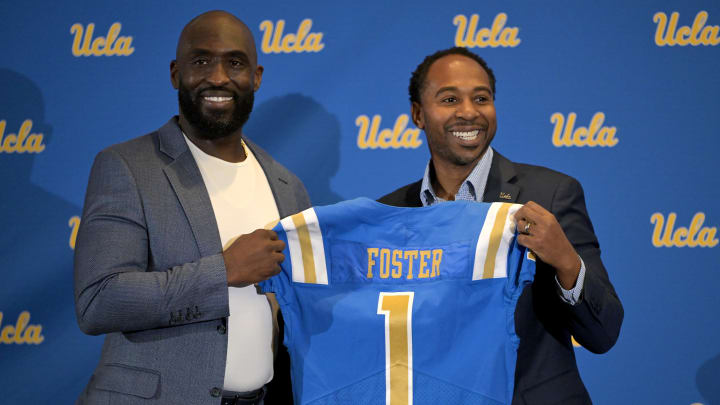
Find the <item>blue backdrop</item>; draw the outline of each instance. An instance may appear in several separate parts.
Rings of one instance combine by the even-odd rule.
[[[720,267],[718,239],[720,185],[717,168],[720,128],[720,4],[717,0],[605,2],[395,1],[364,4],[324,1],[291,3],[271,0],[258,3],[226,1],[124,2],[1,2],[0,9],[0,171],[3,180],[0,206],[0,402],[9,404],[33,402],[71,403],[85,385],[97,361],[103,338],[84,336],[76,326],[72,294],[72,250],[91,162],[100,149],[154,130],[177,112],[177,97],[169,82],[169,66],[180,30],[193,16],[210,9],[225,9],[240,16],[253,29],[265,75],[246,134],[301,177],[316,205],[362,196],[376,198],[421,177],[429,156],[424,135],[408,121],[407,86],[410,74],[426,54],[455,45],[468,46],[485,58],[497,75],[498,132],[492,146],[512,160],[544,165],[574,176],[583,183],[605,262],[627,313],[617,347],[601,357],[576,348],[582,375],[597,404],[720,404]]]

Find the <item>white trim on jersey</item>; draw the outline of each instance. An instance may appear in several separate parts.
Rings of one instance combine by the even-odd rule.
[[[302,212],[285,218],[280,221],[287,237],[292,269],[292,282],[319,284],[328,285],[328,279],[324,245],[321,231],[317,217],[312,207]]]
[[[514,213],[522,206],[518,204],[504,203],[492,203],[491,207],[489,208],[481,231],[477,243],[474,261],[472,280],[478,280],[490,278],[502,278],[507,277],[507,256],[510,245],[514,237],[515,231]]]

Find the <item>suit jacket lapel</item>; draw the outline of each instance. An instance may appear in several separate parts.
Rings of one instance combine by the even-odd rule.
[[[283,218],[297,212],[297,208],[289,204],[295,200],[292,190],[289,185],[290,180],[276,167],[277,163],[260,147],[245,137],[244,141],[255,157],[263,170],[276,203],[280,218]]]
[[[494,150],[493,159],[490,170],[483,199],[484,202],[516,202],[520,190],[519,186],[510,182],[517,176],[512,162]]]
[[[221,241],[215,216],[207,190],[198,167],[186,143],[175,117],[158,131],[159,143],[159,150],[174,159],[163,169],[185,212],[200,252],[201,256],[206,256],[216,254],[222,251]]]

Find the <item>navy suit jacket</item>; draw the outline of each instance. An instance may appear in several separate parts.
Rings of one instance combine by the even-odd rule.
[[[109,148],[99,153],[92,168],[75,253],[75,300],[78,323],[85,334],[106,335],[99,363],[78,403],[159,404],[219,404],[218,392],[223,386],[227,349],[226,318],[229,314],[227,281],[219,232],[209,196],[198,167],[183,137],[175,117],[157,131]],[[301,181],[246,138],[247,143],[264,171],[282,218],[311,206]],[[281,375],[289,370],[276,370]]]
[[[495,151],[483,199],[487,202],[511,202],[523,204],[532,200],[554,214],[568,238],[586,265],[586,271],[581,301],[574,307],[560,300],[554,269],[539,261],[535,279],[531,287],[525,289],[517,305],[515,318],[516,330],[521,339],[517,359],[513,405],[533,405],[556,404],[570,405],[592,403],[579,374],[571,341],[571,336],[593,353],[604,353],[614,345],[618,337],[623,317],[623,308],[600,257],[599,245],[587,212],[583,190],[578,181],[570,177],[543,167],[513,163]],[[398,206],[421,206],[420,194],[421,180],[401,188],[379,199],[382,203]]]

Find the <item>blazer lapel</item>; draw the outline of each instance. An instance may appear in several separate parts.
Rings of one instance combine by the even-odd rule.
[[[273,194],[280,217],[283,218],[297,212],[297,208],[289,203],[296,201],[292,190],[289,184],[290,180],[276,167],[277,163],[260,147],[245,137],[243,139],[248,147],[251,151],[262,168],[271,190]]]
[[[521,188],[515,184],[510,183],[517,176],[514,168],[512,162],[494,150],[493,158],[483,199],[484,202],[516,202]]]
[[[173,159],[163,170],[177,196],[189,222],[201,255],[206,256],[216,254],[222,251],[221,241],[215,216],[207,190],[198,167],[186,143],[175,117],[159,130],[159,150]]]

